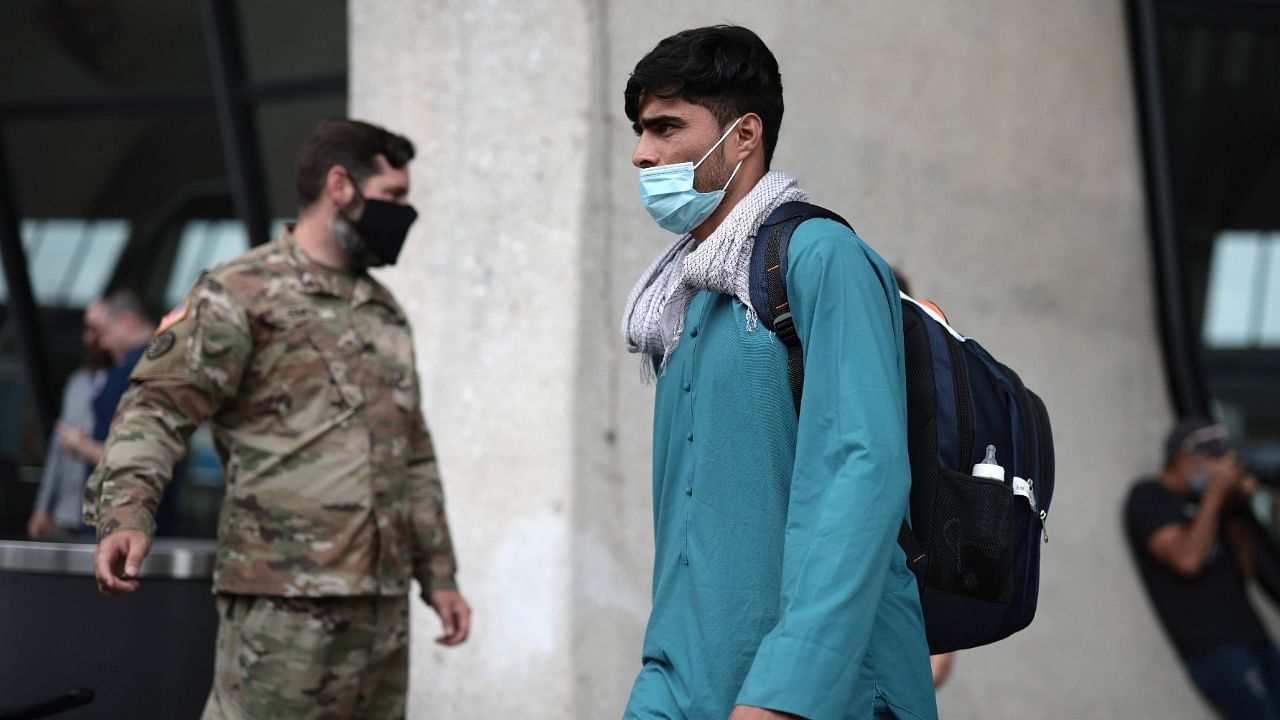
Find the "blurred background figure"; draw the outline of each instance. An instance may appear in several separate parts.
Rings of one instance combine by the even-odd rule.
[[[1202,418],[1187,418],[1177,423],[1165,443],[1165,465],[1158,478],[1138,480],[1130,492],[1125,511],[1126,530],[1149,598],[1194,683],[1224,718],[1280,718],[1280,656],[1246,593],[1246,583],[1254,574],[1254,548],[1248,532],[1248,499],[1256,488],[1256,479],[1247,472],[1227,440],[1227,427]]]
[[[155,327],[146,308],[137,294],[130,290],[120,290],[112,293],[99,302],[92,303],[86,311],[86,328],[96,336],[111,359],[111,365],[99,390],[92,400],[94,422],[88,432],[65,423],[60,423],[56,429],[60,445],[91,468],[101,459],[103,443],[107,436],[116,407],[128,386],[130,374],[143,353]]]
[[[85,455],[95,465],[101,458],[102,443],[106,440],[116,408],[129,383],[129,377],[142,355],[155,330],[155,323],[139,296],[131,290],[119,290],[108,295],[101,304],[101,318],[96,320],[99,324],[99,335],[114,361],[102,390],[94,400],[95,421],[92,437],[94,444],[91,452]]]
[[[27,527],[28,535],[33,538],[66,538],[78,536],[82,531],[81,514],[83,486],[92,466],[59,442],[59,434],[76,433],[86,436],[94,430],[93,401],[105,383],[111,356],[101,343],[97,328],[89,322],[89,313],[102,313],[101,301],[94,301],[86,311],[82,335],[84,350],[83,365],[72,373],[64,387],[57,431],[50,437],[36,502]]]
[[[155,322],[138,294],[127,288],[110,293],[99,302],[92,303],[86,311],[86,325],[111,358],[110,366],[92,399],[92,425],[88,430],[60,421],[56,426],[57,444],[87,468],[80,480],[80,488],[100,460],[116,409],[129,384],[129,378],[155,332]],[[166,494],[156,512],[157,535],[174,535],[178,503],[182,485],[182,468],[180,464],[176,471],[172,491]]]

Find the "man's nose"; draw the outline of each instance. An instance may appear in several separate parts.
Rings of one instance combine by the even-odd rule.
[[[632,159],[633,165],[638,168],[644,168],[653,167],[659,164],[654,149],[654,143],[646,141],[646,137],[643,134],[638,141]]]

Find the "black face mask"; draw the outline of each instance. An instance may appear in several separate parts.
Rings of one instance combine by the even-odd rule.
[[[353,220],[343,211],[343,216],[355,230],[364,246],[358,259],[367,267],[394,265],[406,239],[409,228],[419,215],[412,206],[373,199],[365,199],[363,212],[358,220]],[[363,197],[356,189],[357,196]]]

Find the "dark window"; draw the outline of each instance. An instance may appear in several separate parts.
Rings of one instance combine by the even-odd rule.
[[[1173,393],[1179,412],[1215,415],[1225,420],[1253,455],[1251,459],[1261,471],[1276,465],[1280,448],[1280,2],[1136,0],[1131,5],[1159,285],[1161,319]]]
[[[177,302],[200,270],[261,242],[295,212],[292,163],[297,146],[321,118],[346,114],[347,30],[345,0],[6,0],[0,7],[0,243],[7,261],[24,254],[23,263],[7,262],[0,287],[0,537],[24,536],[63,382],[82,360],[80,335],[85,304],[111,289],[137,290],[157,318]],[[179,478],[173,534],[211,536],[222,483],[207,431],[196,435]]]

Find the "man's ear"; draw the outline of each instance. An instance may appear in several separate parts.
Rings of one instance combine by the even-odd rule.
[[[327,172],[325,182],[325,194],[338,208],[344,208],[350,204],[355,194],[353,183],[346,169],[339,165],[333,165]]]
[[[739,160],[743,160],[763,146],[763,121],[756,113],[747,113],[742,118],[729,140],[733,142],[733,146]]]

